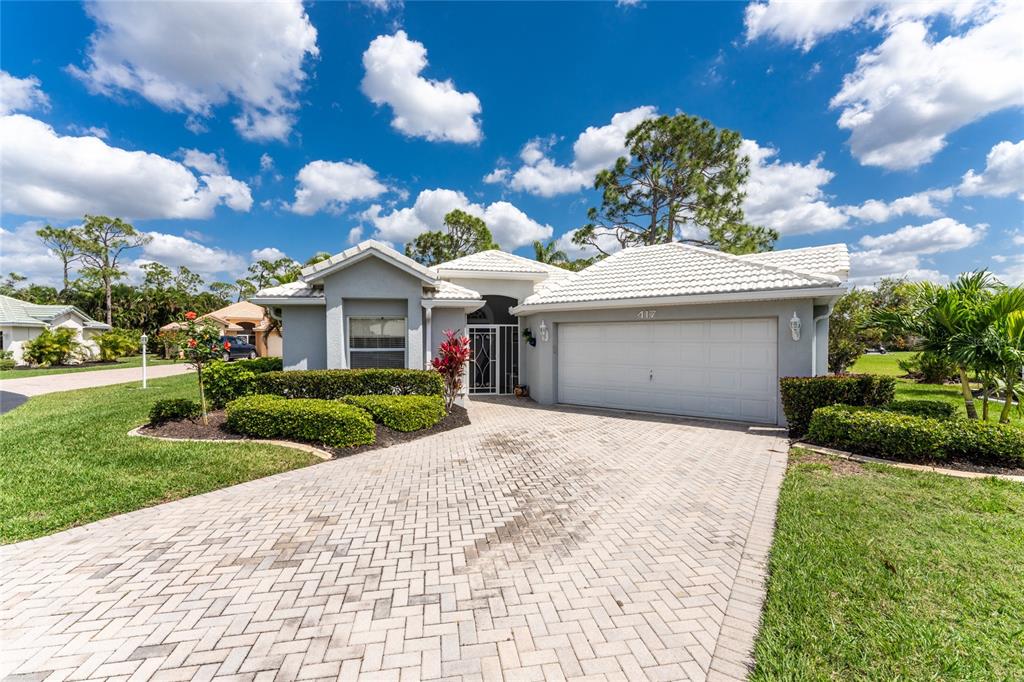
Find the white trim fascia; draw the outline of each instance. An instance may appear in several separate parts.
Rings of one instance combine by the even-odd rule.
[[[311,297],[254,297],[246,300],[258,305],[270,306],[305,305],[325,305],[325,298],[321,297],[317,298]]]
[[[440,299],[436,300],[430,299],[423,299],[422,304],[423,308],[427,309],[438,308],[459,308],[464,309],[468,312],[476,311],[485,305],[487,301],[480,299]]]
[[[322,269],[302,276],[302,281],[309,283],[315,283],[332,274],[357,263],[371,256],[376,257],[397,268],[419,279],[432,285],[436,283],[437,278],[431,277],[424,273],[420,272],[371,246],[357,254],[356,254]]]
[[[614,308],[625,308],[639,306],[662,306],[776,300],[783,300],[822,297],[837,298],[847,292],[848,288],[844,286],[835,287],[755,291],[656,297],[633,298],[571,302],[559,302],[532,304],[522,304],[511,309],[513,315],[527,315],[543,312],[566,310],[592,310]]]
[[[501,279],[524,280],[543,280],[550,276],[550,273],[530,272],[517,272],[474,270],[460,270],[443,268],[437,270],[441,278],[448,280],[461,278],[468,279]]]

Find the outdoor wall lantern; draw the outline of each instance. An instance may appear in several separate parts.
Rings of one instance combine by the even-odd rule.
[[[544,320],[541,320],[538,329],[540,336],[541,341],[546,342],[549,340],[549,330]]]
[[[793,341],[799,341],[800,337],[801,327],[802,322],[795,311],[789,323],[791,333]]]

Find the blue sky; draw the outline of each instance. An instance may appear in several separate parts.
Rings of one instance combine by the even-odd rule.
[[[845,241],[851,247],[856,283],[890,275],[942,281],[964,270],[987,267],[1009,280],[1024,281],[1024,117],[1022,11],[1018,3],[948,0],[906,5],[866,0],[852,3],[412,3],[243,5],[4,3],[0,47],[3,91],[1,272],[14,271],[53,283],[60,270],[31,234],[40,223],[74,225],[85,212],[121,215],[155,238],[126,265],[131,277],[147,259],[190,266],[211,281],[238,276],[255,256],[284,254],[302,261],[317,250],[338,251],[361,238],[376,237],[398,245],[425,229],[437,229],[446,210],[459,206],[485,217],[503,247],[529,256],[532,239],[567,238],[598,198],[589,188],[595,172],[619,155],[623,133],[646,116],[684,111],[740,132],[752,161],[747,218],[781,231],[779,249]]]

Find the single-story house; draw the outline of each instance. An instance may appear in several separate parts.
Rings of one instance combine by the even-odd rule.
[[[22,347],[24,343],[37,337],[43,329],[71,328],[75,330],[75,337],[91,358],[98,354],[98,348],[92,337],[110,329],[109,325],[91,318],[77,307],[70,305],[44,305],[31,303],[0,294],[0,348],[5,351],[10,351],[16,363],[25,364]]]
[[[427,367],[446,329],[465,330],[474,350],[467,377],[468,394],[505,394],[524,383],[539,404],[561,403],[783,425],[778,386],[779,376],[810,376],[827,372],[828,320],[834,302],[845,292],[850,260],[845,244],[736,256],[680,243],[628,248],[575,273],[498,250],[484,251],[429,268],[376,241],[368,240],[302,271],[300,281],[259,291],[252,299],[283,321],[285,368]]]
[[[220,329],[222,335],[238,337],[245,342],[255,344],[259,356],[269,356],[280,357],[282,353],[282,340],[280,332],[268,317],[264,308],[248,301],[240,301],[203,315],[198,319],[212,320]],[[175,322],[160,327],[160,332],[175,331],[181,328],[182,324]]]

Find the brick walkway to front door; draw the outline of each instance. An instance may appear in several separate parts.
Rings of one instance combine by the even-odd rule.
[[[759,615],[764,569],[787,446],[779,434],[711,423],[566,409],[545,409],[499,400],[472,404],[472,426],[384,450],[365,453],[124,515],[0,550],[0,674],[29,679],[223,679],[670,680],[743,677]]]

